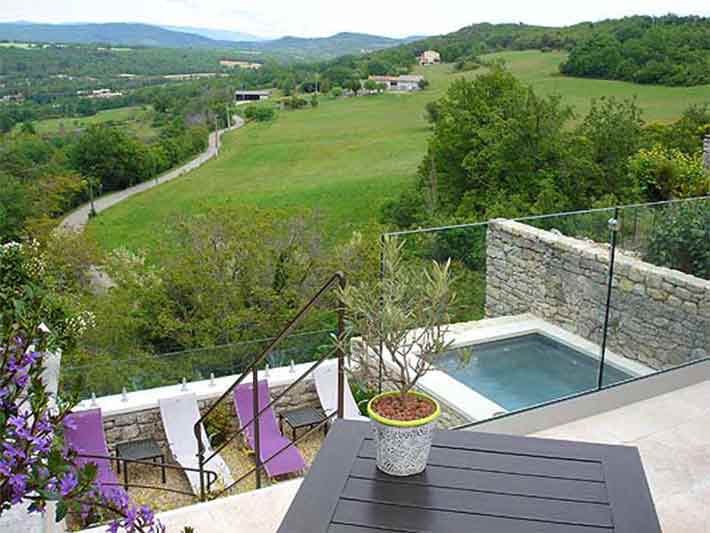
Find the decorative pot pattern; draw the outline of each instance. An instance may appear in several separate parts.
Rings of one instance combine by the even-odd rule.
[[[373,430],[375,434],[377,467],[382,471],[392,476],[408,476],[422,473],[426,467],[432,441],[435,422],[430,422],[424,425],[416,427],[401,427],[391,426],[372,420]]]

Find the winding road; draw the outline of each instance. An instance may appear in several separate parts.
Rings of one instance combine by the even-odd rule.
[[[210,134],[208,147],[206,151],[187,163],[153,179],[141,183],[132,187],[102,196],[94,201],[95,212],[99,213],[137,194],[172,180],[200,167],[205,163],[218,155],[222,136],[225,132],[241,128],[245,122],[241,117],[234,115],[232,128],[223,129]],[[64,218],[60,224],[59,228],[65,230],[81,231],[88,223],[91,206],[91,202],[82,205]]]

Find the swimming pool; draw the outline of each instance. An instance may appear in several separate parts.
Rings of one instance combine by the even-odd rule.
[[[599,361],[583,352],[547,336],[537,333],[531,333],[512,338],[476,344],[467,348],[471,351],[463,361],[457,350],[444,354],[436,363],[437,368],[506,410],[512,411],[592,389],[597,386]],[[609,385],[635,376],[607,363],[604,368],[604,385]]]

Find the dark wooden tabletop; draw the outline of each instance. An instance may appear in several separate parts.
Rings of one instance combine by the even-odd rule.
[[[427,468],[423,474],[399,479],[382,473],[375,466],[375,450],[369,423],[338,420],[332,428],[282,523],[278,533],[380,533],[384,531],[415,533],[433,532],[458,533],[660,533],[660,528],[637,448],[459,431],[437,431]]]

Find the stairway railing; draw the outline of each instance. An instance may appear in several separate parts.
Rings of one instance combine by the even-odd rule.
[[[291,332],[323,297],[327,293],[336,288],[345,288],[347,279],[343,273],[337,271],[299,311],[295,316],[272,341],[252,362],[233,384],[211,405],[193,426],[198,448],[198,462],[200,474],[200,496],[202,501],[206,500],[208,491],[205,486],[205,465],[229,444],[242,434],[250,424],[254,424],[253,438],[254,444],[255,467],[221,490],[216,496],[222,495],[252,474],[256,475],[256,487],[261,489],[261,469],[270,461],[287,449],[293,446],[327,424],[335,417],[342,418],[344,401],[344,354],[342,346],[345,333],[345,318],[343,306],[338,305],[337,343],[335,348],[319,358],[308,370],[282,391],[263,408],[259,410],[258,387],[258,369],[268,356]],[[318,366],[333,355],[338,359],[337,411],[327,415],[322,422],[262,461],[261,456],[260,416],[313,373]],[[252,377],[253,401],[253,416],[251,420],[228,438],[207,457],[202,434],[203,423],[222,402],[230,397],[233,392],[251,373]]]

